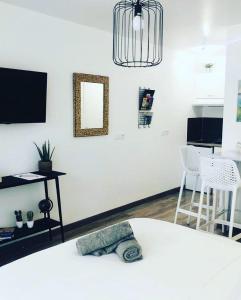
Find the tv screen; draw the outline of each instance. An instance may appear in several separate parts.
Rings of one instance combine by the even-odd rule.
[[[187,141],[190,142],[210,143],[221,144],[222,142],[223,118],[189,118],[188,120],[187,137]]]
[[[42,123],[46,122],[46,106],[47,84],[47,73],[19,70],[4,68],[0,68],[0,123],[4,124],[17,123]]]
[[[203,134],[202,133],[202,118],[189,118],[188,120],[187,137],[187,141],[190,142],[197,142],[202,141]]]
[[[203,127],[203,136],[206,142],[209,143],[221,144],[222,142],[222,137],[223,123],[223,119],[221,118],[204,118]]]

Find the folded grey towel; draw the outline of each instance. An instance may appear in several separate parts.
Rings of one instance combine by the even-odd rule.
[[[120,243],[128,240],[133,239],[133,232],[129,222],[122,222],[95,232],[82,237],[77,240],[76,244],[79,254],[82,255],[93,254],[91,255],[99,256],[113,252]]]
[[[120,243],[115,250],[115,251],[117,254],[123,261],[128,263],[143,259],[142,255],[142,251],[141,247],[138,243],[135,238],[132,239],[128,240]]]

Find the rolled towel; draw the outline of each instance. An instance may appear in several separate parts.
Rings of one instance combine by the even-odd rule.
[[[133,239],[128,240],[120,243],[115,250],[115,251],[117,254],[124,262],[129,263],[139,260],[143,259],[142,255],[142,251],[141,247],[134,237]]]
[[[114,225],[84,236],[78,239],[76,243],[77,248],[80,255],[84,255],[91,254],[96,256],[100,256],[104,254],[108,254],[114,251],[121,242],[126,241],[133,238],[133,231],[128,221],[120,223]]]

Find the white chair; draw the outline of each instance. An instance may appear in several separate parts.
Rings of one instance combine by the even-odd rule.
[[[188,217],[187,224],[190,224],[190,218],[193,217],[197,218],[198,214],[192,211],[193,206],[199,206],[199,203],[194,202],[195,195],[197,187],[198,180],[200,176],[200,154],[195,146],[184,146],[182,147],[181,148],[181,159],[182,165],[184,170],[182,179],[181,184],[179,195],[176,211],[174,222],[175,223],[177,223],[177,218],[179,213],[180,213],[184,214],[189,216]],[[185,184],[185,182],[187,175],[191,175],[195,178],[194,182],[193,191],[191,199],[191,203],[187,205],[181,206],[183,191]],[[209,203],[208,201],[207,205],[202,206],[205,208],[209,207]],[[186,210],[185,208],[186,206],[190,207]],[[205,216],[201,216],[206,219],[207,217]],[[209,220],[209,215],[208,218]]]
[[[211,222],[208,223],[212,225],[212,231],[214,231],[215,224],[222,224],[222,226],[227,225],[229,226],[229,238],[232,238],[233,232],[233,227],[241,228],[241,224],[234,223],[234,217],[236,204],[237,192],[241,185],[241,180],[239,172],[237,166],[234,161],[225,159],[217,159],[201,157],[200,172],[202,183],[201,193],[199,207],[197,225],[197,229],[201,228],[200,227],[201,214],[204,195],[204,190],[212,188],[214,190],[213,201],[213,208]],[[226,196],[226,202],[228,199],[228,193],[232,192],[231,207],[231,211],[230,220],[220,219],[220,211],[218,215],[217,200],[217,195],[218,190],[220,193],[220,199],[222,202],[223,217],[224,215],[226,205],[225,204],[225,197],[223,196],[224,192]]]

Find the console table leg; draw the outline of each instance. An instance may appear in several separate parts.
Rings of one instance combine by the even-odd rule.
[[[48,199],[49,199],[48,192],[48,185],[47,181],[44,181],[45,193],[45,198]],[[49,228],[49,238],[51,242],[52,240],[52,231],[50,226]],[[49,221],[49,225],[50,223],[50,212],[47,212],[47,217]]]
[[[64,237],[64,232],[63,223],[62,216],[61,201],[60,194],[59,181],[58,176],[55,180],[56,186],[57,199],[58,203],[58,209],[59,213],[60,225],[61,234],[62,242],[66,241],[65,240]]]

